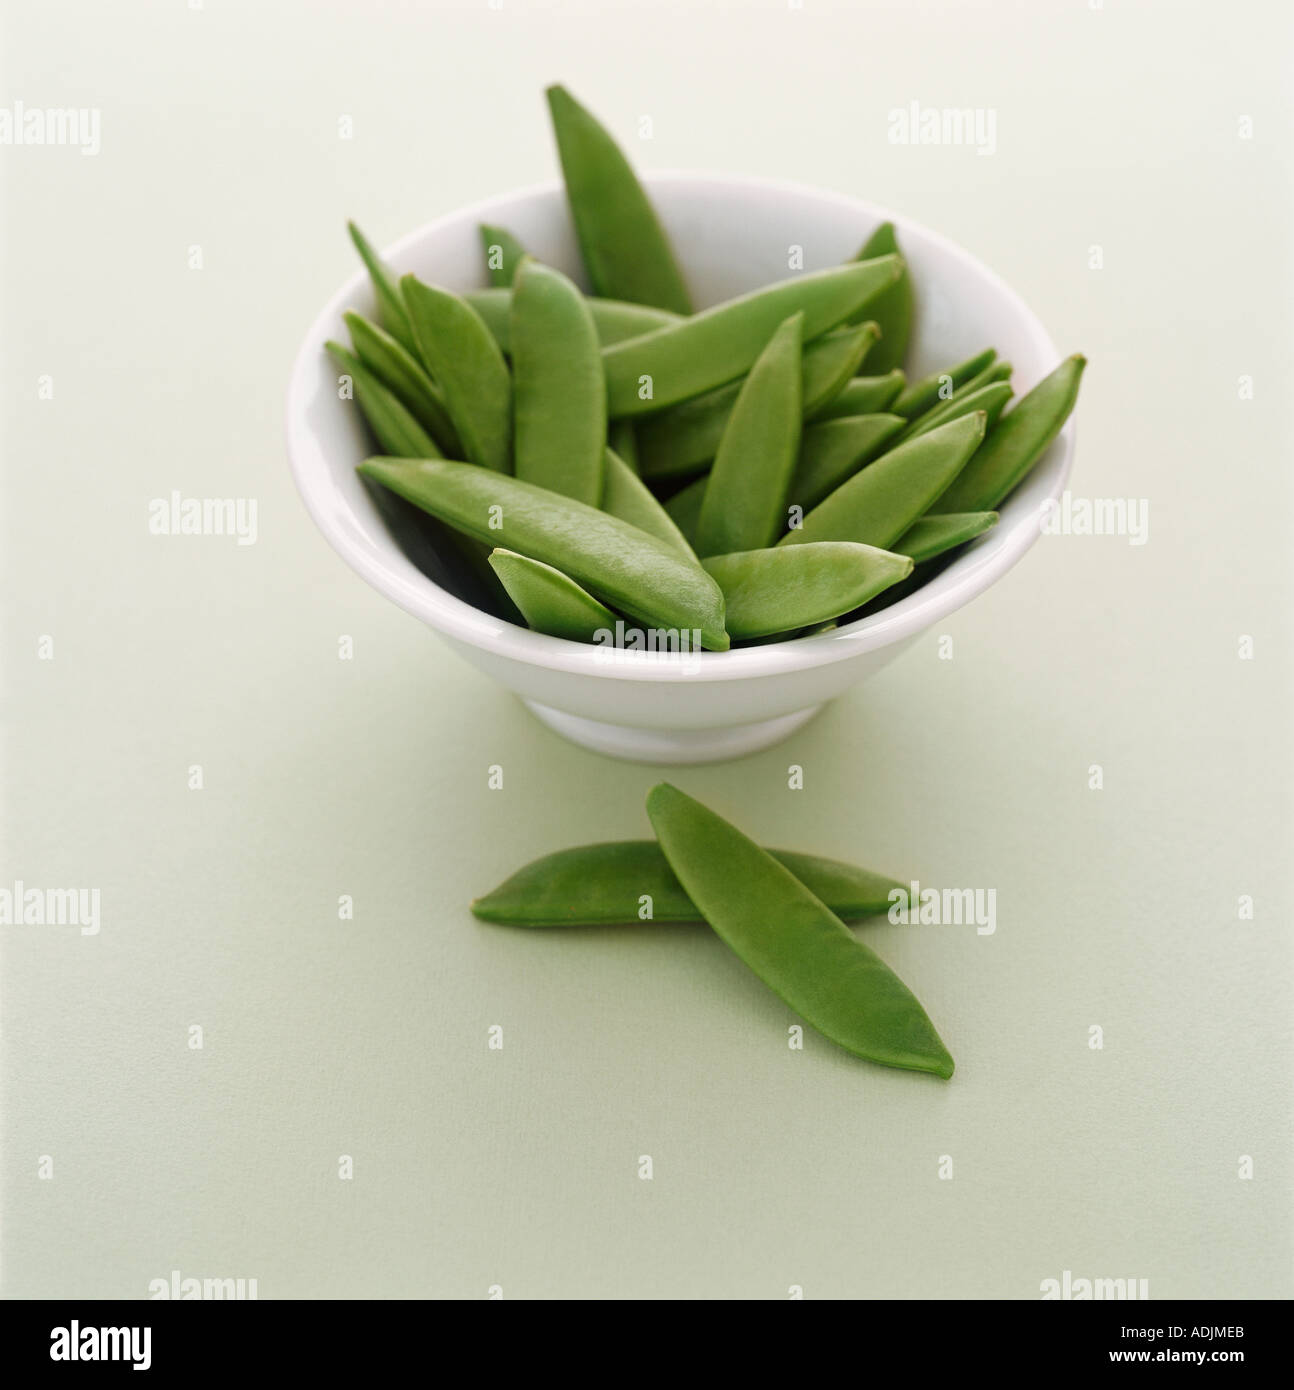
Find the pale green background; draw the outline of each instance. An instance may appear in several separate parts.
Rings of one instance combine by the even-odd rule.
[[[10,1296],[139,1296],[168,1272],[258,1278],[261,1296],[623,1297],[950,1296],[1033,1298],[1051,1276],[1146,1277],[1153,1297],[1291,1293],[1289,734],[1291,211],[1289,20],[1285,4],[765,5],[472,5],[84,3],[6,5],[0,104],[100,106],[103,152],[3,148],[7,840],[0,881],[101,887],[103,930],[4,927],[4,1289]],[[999,930],[872,928],[870,939],[924,999],[959,1062],[951,1084],[868,1066],[814,1036],[788,1051],[789,1012],[702,927],[529,933],[477,925],[465,904],[527,858],[574,842],[647,833],[641,798],[660,773],[570,747],[344,567],[314,530],[290,482],[281,436],[286,372],[308,321],[353,267],[343,219],[354,214],[380,243],[465,202],[555,175],[540,88],[563,80],[608,121],[644,166],[734,170],[824,185],[900,208],[961,242],[1012,281],[1065,350],[1088,353],[1074,487],[1079,496],[1149,498],[1150,540],[1051,538],[996,587],[784,745],[741,762],[668,774],[766,841],[818,850],[936,883],[998,888]],[[259,499],[259,543],[150,537],[147,503],[173,490]],[[909,103],[996,108],[999,152],[890,146],[886,112]]]

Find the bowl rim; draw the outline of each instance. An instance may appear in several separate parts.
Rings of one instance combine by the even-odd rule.
[[[388,531],[375,538],[342,500],[321,445],[305,421],[325,341],[341,320],[341,313],[370,287],[367,272],[361,267],[331,296],[309,326],[291,367],[286,404],[287,446],[294,482],[307,510],[329,544],[372,587],[446,637],[499,657],[560,672],[639,682],[728,681],[788,674],[851,659],[911,637],[968,603],[1011,569],[1040,536],[1043,509],[1060,496],[1070,475],[1076,432],[1072,414],[1029,477],[1002,507],[999,525],[970,543],[950,565],[918,589],[879,612],[830,631],[781,642],[702,654],[685,662],[642,651],[611,649],[545,635],[495,617],[446,591],[407,560]],[[1007,282],[957,242],[901,213],[847,194],[793,181],[721,172],[664,170],[640,174],[644,185],[709,184],[834,203],[877,225],[888,220],[912,243],[924,242],[978,276],[1013,309],[1044,359],[1059,364],[1061,355],[1040,320]],[[497,210],[522,200],[565,194],[561,180],[549,180],[491,196],[445,214],[403,235],[381,254],[385,260],[400,262],[426,238],[454,223],[488,221]],[[397,553],[416,579],[392,569],[383,553]]]

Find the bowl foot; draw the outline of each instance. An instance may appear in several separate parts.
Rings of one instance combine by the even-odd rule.
[[[540,721],[565,738],[581,746],[615,758],[652,764],[680,764],[717,762],[764,750],[794,733],[821,711],[822,704],[756,723],[692,730],[640,728],[601,722],[560,711],[527,699],[521,700]]]

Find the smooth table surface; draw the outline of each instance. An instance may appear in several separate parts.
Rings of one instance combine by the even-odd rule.
[[[1152,1297],[1290,1295],[1290,371],[1289,13],[1279,5],[713,6],[256,4],[98,6],[84,1],[8,14],[2,63],[9,102],[100,107],[102,150],[3,147],[5,846],[0,884],[99,886],[102,930],[5,925],[3,945],[3,1292],[143,1298],[156,1278],[255,1277],[259,1296],[557,1297],[1036,1297],[1047,1278],[1147,1278]],[[454,206],[555,175],[541,87],[564,81],[648,168],[732,169],[837,188],[905,211],[960,241],[1012,281],[1066,351],[1090,356],[1078,417],[1075,497],[1146,499],[1149,538],[1048,536],[995,588],[777,748],[739,762],[665,773],[765,842],[847,858],[924,883],[997,889],[997,932],[884,924],[862,930],[924,1001],[958,1063],[949,1084],[862,1064],[814,1034],[788,1048],[793,1015],[702,926],[527,932],[477,924],[466,904],[532,856],[581,842],[649,834],[642,797],[662,773],[571,747],[344,568],[312,526],[289,481],[280,423],[288,365],[311,315],[351,270],[347,215],[381,245]],[[994,109],[996,151],[889,144],[889,111],[914,102]],[[172,494],[257,500],[257,541],[150,535],[148,504]]]

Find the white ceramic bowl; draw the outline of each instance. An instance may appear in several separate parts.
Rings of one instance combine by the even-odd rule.
[[[1072,419],[1002,512],[1000,523],[918,590],[868,617],[813,637],[678,660],[635,651],[614,652],[542,635],[498,619],[472,606],[429,577],[436,559],[420,554],[421,568],[394,537],[354,467],[369,450],[354,408],[338,398],[335,368],[322,347],[328,337],[345,340],[342,310],[376,311],[367,275],[360,269],[330,300],[308,331],[293,368],[287,399],[288,448],[296,483],[312,516],[332,546],[370,584],[440,634],[456,652],[518,695],[543,722],[577,743],[614,756],[659,763],[709,762],[765,748],[797,729],[831,699],[890,662],[926,629],[979,594],[1017,562],[1037,537],[1043,502],[1061,495],[1075,441]],[[940,235],[885,209],[837,194],[785,183],[739,177],[668,174],[644,179],[673,242],[699,308],[787,277],[789,248],[802,247],[805,271],[848,260],[878,222],[893,220],[916,287],[917,307],[907,371],[911,379],[966,357],[988,343],[1013,364],[1018,396],[1056,366],[1061,358],[1047,333],[1020,298],[981,263]],[[478,223],[506,225],[532,253],[586,284],[562,188],[554,183],[501,196],[448,215],[405,237],[386,254],[393,268],[460,291],[484,285]]]

